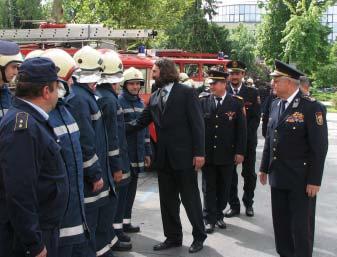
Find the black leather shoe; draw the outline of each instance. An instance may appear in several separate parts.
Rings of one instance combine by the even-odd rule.
[[[255,216],[254,215],[254,212],[253,207],[246,207],[246,216],[251,217]]]
[[[205,232],[209,234],[212,234],[214,231],[215,226],[212,224],[206,224],[205,227]]]
[[[123,227],[123,231],[127,233],[136,233],[140,232],[140,228],[139,226],[135,226],[131,224],[124,224]]]
[[[227,227],[226,223],[221,219],[219,219],[216,223],[217,226],[221,229],[226,229]]]
[[[229,209],[225,214],[224,216],[227,218],[236,217],[234,216],[239,216],[240,214],[240,209]]]
[[[119,240],[119,241],[124,242],[131,242],[131,238],[123,232],[118,234],[117,235],[117,236]]]
[[[114,251],[130,251],[132,248],[132,244],[128,242],[124,242],[118,241],[116,244],[111,247],[111,250]]]
[[[198,252],[203,249],[203,242],[201,241],[194,241],[190,247],[189,249],[189,253],[194,253]]]
[[[175,247],[179,247],[182,246],[182,242],[178,241],[174,241],[166,240],[165,241],[156,245],[154,245],[153,249],[154,251],[158,251],[167,249]]]

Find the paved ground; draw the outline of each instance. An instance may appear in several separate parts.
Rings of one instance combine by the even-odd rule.
[[[226,230],[218,230],[206,239],[204,250],[191,256],[188,252],[188,248],[192,241],[191,231],[191,227],[186,217],[184,210],[182,206],[182,218],[184,237],[183,247],[159,252],[152,252],[152,246],[164,239],[161,220],[158,191],[156,176],[154,173],[146,173],[140,180],[136,199],[133,219],[135,224],[141,224],[142,233],[132,235],[133,247],[133,251],[129,253],[121,253],[115,254],[120,257],[161,257],[165,256],[180,257],[190,256],[199,257],[219,257],[223,256],[230,257],[258,257],[277,256],[275,250],[271,217],[270,200],[270,191],[268,186],[264,187],[258,184],[256,192],[255,217],[249,218],[243,214],[239,217],[224,220],[229,224]],[[314,257],[328,257],[337,256],[337,173],[337,114],[328,115],[329,127],[329,151],[326,163],[322,188],[317,203],[316,230],[316,240],[314,252]],[[263,144],[263,140],[260,136],[258,147],[257,168],[260,163]],[[242,179],[240,183],[242,189]]]

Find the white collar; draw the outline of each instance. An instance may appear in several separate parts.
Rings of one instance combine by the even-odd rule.
[[[238,88],[233,87],[232,83],[231,86],[233,93],[235,92],[235,89],[237,89],[237,93],[239,93],[241,89],[242,85],[242,82]]]
[[[174,84],[173,82],[171,83],[170,83],[164,86],[164,89],[166,89],[168,93],[171,91]]]
[[[227,92],[225,92],[223,96],[221,98],[221,102],[224,100],[227,94]],[[220,97],[218,96],[213,95],[215,100],[216,100],[217,97]]]
[[[43,119],[44,117],[46,121],[47,120],[49,119],[49,115],[40,107],[36,105],[31,102],[21,98],[18,98],[21,100],[25,102],[31,106],[43,116]]]

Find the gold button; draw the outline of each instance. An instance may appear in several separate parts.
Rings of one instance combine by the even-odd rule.
[[[216,146],[212,146],[215,148],[216,148]]]
[[[276,151],[276,148],[273,148],[273,151]]]
[[[218,118],[218,115],[216,115],[216,118]]]
[[[278,159],[276,158],[278,157],[273,157],[274,160]]]
[[[304,166],[308,165],[306,164],[308,163],[304,162]]]
[[[216,125],[215,128],[218,128],[218,125]]]
[[[276,142],[276,139],[272,140],[275,142]]]
[[[293,127],[293,130],[297,129],[295,128],[297,127]]]
[[[279,131],[276,130],[273,132],[277,133]]]
[[[216,138],[217,138],[217,135],[213,136]]]

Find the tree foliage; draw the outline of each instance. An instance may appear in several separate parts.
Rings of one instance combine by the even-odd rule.
[[[185,14],[179,22],[173,27],[167,30],[167,40],[163,46],[169,48],[179,48],[190,51],[195,52],[213,52],[223,51],[228,54],[230,51],[230,44],[228,38],[229,32],[226,28],[218,26],[219,25],[207,21],[205,17],[206,10],[202,8],[202,1],[198,0],[195,0],[192,6],[187,10]]]

